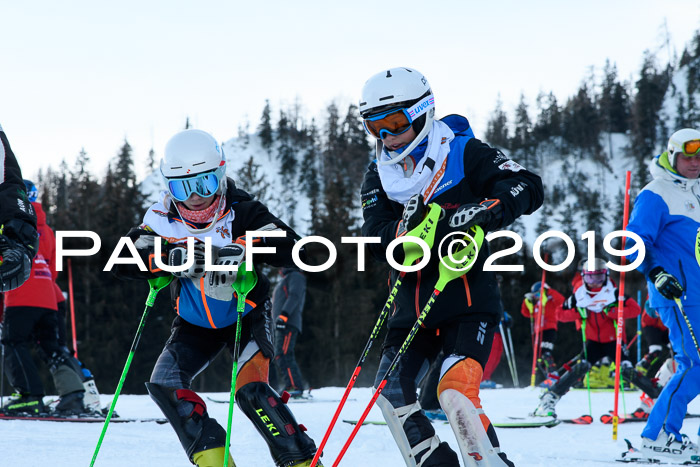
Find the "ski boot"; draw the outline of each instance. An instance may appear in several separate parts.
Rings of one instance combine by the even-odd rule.
[[[32,416],[38,416],[45,415],[47,412],[42,396],[33,396],[24,394],[14,393],[1,409],[2,413],[9,415],[15,415],[26,414]]]
[[[540,417],[557,417],[555,410],[556,405],[560,399],[560,396],[559,396],[553,392],[548,390],[540,397],[540,403],[531,416]]]
[[[198,452],[193,454],[193,462],[198,467],[220,467],[224,465],[225,455],[225,447],[218,447]],[[237,467],[229,453],[229,460],[228,465],[232,467]]]
[[[657,362],[661,355],[661,350],[656,350],[649,353],[644,356],[635,366],[635,367],[642,375],[646,376],[651,366]]]
[[[55,408],[55,414],[58,416],[72,416],[87,415],[88,413],[83,402],[84,396],[84,391],[76,391],[62,396]]]
[[[642,436],[642,446],[639,453],[649,459],[656,459],[681,464],[700,464],[700,453],[696,444],[691,442],[685,434],[679,439],[672,434],[661,431],[655,441]]]
[[[498,389],[503,388],[503,385],[495,382],[491,380],[485,380],[480,382],[480,389]]]
[[[307,459],[309,460],[299,461],[294,461],[290,463],[284,465],[283,467],[309,467],[311,464],[313,459]],[[320,460],[319,460],[316,465],[316,466],[321,467],[323,467],[323,465]]]

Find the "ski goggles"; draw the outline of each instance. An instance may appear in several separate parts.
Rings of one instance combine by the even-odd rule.
[[[215,171],[203,173],[188,177],[168,180],[168,189],[171,196],[176,200],[182,202],[187,200],[192,194],[196,194],[204,198],[208,198],[216,194],[219,188],[221,176],[220,169],[216,169]]]
[[[363,119],[363,125],[368,134],[379,139],[383,139],[390,135],[397,136],[406,132],[417,118],[426,113],[434,107],[434,95],[430,95],[410,108],[394,108]]]
[[[691,140],[683,143],[682,148],[683,146],[683,154],[689,157],[700,155],[700,140]]]
[[[589,272],[583,271],[583,281],[588,284],[601,284],[605,281],[606,277],[606,272],[602,271],[597,271]]]

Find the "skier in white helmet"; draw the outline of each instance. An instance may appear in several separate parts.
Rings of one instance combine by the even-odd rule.
[[[419,71],[408,68],[391,68],[372,76],[363,87],[359,108],[366,131],[377,140],[376,160],[370,164],[362,186],[363,236],[381,238],[381,244],[368,245],[374,257],[384,262],[389,242],[410,231],[424,219],[427,203],[437,203],[445,209],[447,215],[437,225],[435,245],[451,231],[465,231],[475,224],[487,231],[506,227],[521,215],[532,213],[543,203],[541,179],[499,151],[476,139],[466,118],[455,114],[436,120],[434,96],[427,80]],[[481,270],[489,252],[485,242],[472,269],[459,280],[449,282],[434,304],[421,329],[416,335],[377,401],[408,467],[460,466],[457,455],[446,442],[441,442],[422,411],[416,396],[416,378],[422,366],[436,359],[441,350],[444,354],[438,387],[439,400],[455,433],[465,465],[514,465],[501,450],[494,428],[481,407],[479,388],[495,332],[503,312],[495,274]],[[438,278],[436,253],[428,265],[418,272],[406,274],[395,298],[375,384],[378,385],[431,294]],[[397,277],[397,271],[392,271],[392,283]]]
[[[133,265],[119,265],[117,275],[129,278],[148,278],[169,274],[154,265],[154,246],[157,236],[167,238],[170,243],[163,250],[162,261],[172,266],[184,266],[190,254],[194,256],[193,265],[181,272],[173,273],[176,279],[171,286],[172,302],[177,315],[172,325],[172,333],[153,370],[147,389],[170,422],[191,462],[201,467],[221,467],[224,463],[226,431],[218,422],[209,416],[205,402],[191,388],[193,379],[225,348],[232,352],[236,333],[237,299],[232,287],[238,271],[205,271],[204,238],[211,238],[213,254],[212,263],[221,266],[239,266],[245,258],[245,248],[251,245],[245,232],[265,230],[284,232],[284,237],[256,238],[253,242],[275,247],[275,253],[256,254],[254,263],[258,276],[257,285],[246,295],[235,398],[239,408],[244,412],[267,443],[275,465],[282,467],[308,466],[316,451],[314,442],[297,422],[285,402],[268,384],[269,363],[274,354],[269,281],[258,269],[261,262],[278,267],[294,266],[291,251],[298,236],[292,229],[268,211],[264,205],[236,187],[233,180],[226,177],[226,161],[220,146],[212,136],[202,130],[190,129],[176,134],[167,143],[160,170],[166,187],[162,201],[149,208],[141,225],[128,233],[150,270],[142,273]],[[194,237],[195,246],[192,252],[184,247],[187,237]]]
[[[700,180],[700,131],[692,128],[684,128],[673,133],[668,141],[667,150],[653,159],[649,168],[654,179],[642,189],[636,198],[628,229],[641,237],[645,251],[645,258],[639,269],[647,278],[651,305],[658,313],[665,326],[669,329],[669,337],[677,365],[676,372],[664,388],[651,411],[646,425],[642,433],[642,447],[638,455],[680,463],[696,463],[700,455],[697,444],[680,432],[688,405],[700,392],[700,351],[697,340],[700,336]],[[629,256],[632,261],[638,257],[636,253]]]

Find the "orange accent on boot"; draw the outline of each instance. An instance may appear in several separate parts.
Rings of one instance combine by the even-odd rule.
[[[251,359],[244,363],[241,369],[238,373],[236,386],[236,390],[251,382],[261,382],[268,383],[269,365],[270,362],[268,358],[264,357],[259,350]]]
[[[441,379],[438,385],[438,397],[445,389],[452,389],[466,396],[478,410],[482,408],[479,396],[479,388],[483,374],[483,369],[479,363],[475,360],[470,358],[466,358],[453,365],[445,374]],[[487,416],[482,413],[480,418],[486,432],[491,424]]]

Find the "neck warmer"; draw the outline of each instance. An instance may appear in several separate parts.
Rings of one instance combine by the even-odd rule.
[[[221,207],[221,211],[217,213],[217,209],[219,206],[219,201],[220,195],[217,195],[210,206],[203,210],[195,211],[187,209],[184,203],[178,202],[177,203],[178,210],[183,218],[188,221],[197,224],[211,223],[223,211],[224,207]]]
[[[575,291],[576,302],[576,306],[582,308],[586,308],[588,311],[597,313],[603,311],[606,306],[617,302],[617,297],[615,293],[615,287],[609,279],[603,288],[596,292],[588,291],[585,285],[583,285]]]
[[[405,205],[412,196],[423,191],[426,204],[437,186],[444,173],[443,167],[450,150],[449,144],[454,138],[454,132],[443,122],[436,120],[429,134],[425,154],[417,163],[415,169],[411,175],[407,177],[402,167],[402,161],[396,164],[386,165],[377,165],[378,171],[382,185],[389,198]],[[385,160],[391,159],[384,148],[380,157]]]

